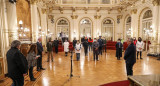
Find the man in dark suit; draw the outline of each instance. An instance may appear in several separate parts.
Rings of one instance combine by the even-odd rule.
[[[13,82],[12,86],[23,86],[24,84],[24,76],[27,75],[28,69],[28,63],[25,56],[20,52],[20,48],[21,42],[17,40],[15,40],[11,43],[11,47],[8,51],[6,57],[7,55],[8,70],[8,75],[13,81]]]
[[[103,55],[102,54],[103,42],[103,38],[102,40],[100,35],[98,40],[99,44],[99,54]]]
[[[133,66],[136,62],[136,48],[133,42],[133,40],[131,37],[129,40],[128,38],[127,44],[128,42],[128,46],[125,52],[124,58],[126,63],[127,76],[130,75],[132,76],[133,74],[133,69],[132,71],[133,67]]]
[[[46,69],[42,68],[42,57],[43,47],[41,41],[42,43],[42,38],[40,38],[42,37],[38,38],[38,42],[36,43],[37,45],[37,49],[38,53],[36,54],[40,56],[37,60],[37,71],[44,70]]]
[[[85,52],[85,56],[87,56],[88,52],[88,41],[87,37],[86,37],[83,43],[84,51]]]
[[[53,46],[54,44],[56,55],[58,52],[59,41],[56,39],[58,38],[56,38],[53,43],[54,43]]]
[[[116,54],[117,60],[120,60],[120,57],[122,57],[122,46],[123,46],[120,39],[119,38],[116,44]]]

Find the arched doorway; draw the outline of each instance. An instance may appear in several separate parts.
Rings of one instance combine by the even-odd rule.
[[[103,20],[102,23],[102,29],[101,30],[103,38],[104,37],[108,40],[109,40],[113,41],[113,37],[114,31],[113,33],[114,29],[114,24],[113,20],[112,20],[108,18],[107,18]]]
[[[85,37],[83,36],[88,37],[92,37],[92,21],[88,18],[83,18],[80,22],[79,26],[80,25],[79,27],[80,37]]]
[[[69,32],[70,28],[70,24],[69,21],[65,18],[62,18],[58,19],[58,20],[56,24],[56,32],[58,39],[60,37],[60,33],[63,32],[63,36],[69,39],[70,39],[70,30]]]
[[[125,36],[126,41],[127,39],[132,37],[131,24],[131,18],[132,17],[128,16],[125,22],[125,33],[126,31]]]

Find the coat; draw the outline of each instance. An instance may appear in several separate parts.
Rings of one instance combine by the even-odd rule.
[[[53,51],[53,43],[51,42],[47,42],[47,46],[46,44],[47,48],[47,51]]]
[[[58,47],[59,41],[58,40],[54,40],[53,45],[56,47]]]
[[[136,63],[136,47],[133,43],[131,44],[127,47],[127,48],[125,52],[124,58],[127,64],[132,64]]]
[[[123,46],[121,42],[117,42],[116,45],[116,57],[122,57],[122,48]]]
[[[64,42],[64,52],[68,52],[69,50],[69,42]]]
[[[28,62],[28,68],[36,66],[37,62],[36,57],[37,56],[35,52],[30,52],[29,55],[28,53],[26,58]]]
[[[8,73],[9,77],[15,78],[19,78],[23,77],[23,74],[26,74],[28,71],[28,63],[25,56],[19,51],[20,50],[16,48],[12,48],[10,49],[9,49],[6,56],[7,58]]]
[[[137,41],[136,46],[137,51],[143,51],[144,47],[144,42],[143,41],[139,42],[141,41]],[[139,49],[140,48],[142,49]]]
[[[79,42],[79,44],[76,44],[75,47],[75,53],[81,53],[81,50],[82,46]]]
[[[99,47],[103,47],[103,39],[98,39],[99,45]]]
[[[36,42],[37,46],[38,55],[42,55],[43,49],[42,43],[38,42],[37,43]]]
[[[75,47],[77,42],[77,40],[73,40],[73,47]]]

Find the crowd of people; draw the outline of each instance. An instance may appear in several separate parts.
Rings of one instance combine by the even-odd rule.
[[[37,71],[44,70],[45,70],[42,66],[42,57],[43,53],[42,38],[40,37],[37,42],[36,44],[31,44],[31,45],[26,58],[20,51],[21,43],[21,42],[17,40],[15,40],[11,43],[11,47],[8,51],[6,57],[7,55],[8,71],[8,75],[13,81],[13,82],[12,86],[23,86],[24,84],[24,76],[27,75],[27,74],[29,70],[29,76],[31,81],[35,81],[36,79],[33,75],[33,69],[36,65],[37,67]],[[98,56],[104,54],[101,52],[105,51],[106,53],[106,46],[107,40],[104,38],[103,40],[101,36],[100,35],[98,39],[96,38],[93,39],[89,37],[90,38],[85,37],[81,38],[81,42],[80,44],[80,40],[76,40],[75,37],[72,43],[73,43],[73,47],[76,54],[76,58],[78,62],[80,60],[81,50],[83,46],[84,48],[84,52],[86,57],[87,56],[89,51],[93,51],[93,60],[98,61],[100,61],[99,60]],[[141,38],[139,36],[138,41],[135,39],[129,38],[127,42],[128,46],[126,50],[125,51],[124,57],[126,64],[127,75],[133,75],[133,66],[136,62],[136,51],[137,53],[137,60],[140,53],[140,59],[142,59],[142,53],[144,45],[144,44]],[[46,45],[47,49],[48,57],[47,62],[50,62],[50,58],[52,62],[54,61],[53,54],[53,46],[55,49],[55,53],[58,53],[59,40],[57,38],[52,42],[50,38]],[[118,40],[115,46],[116,48],[116,56],[119,61],[121,56],[122,58],[123,44],[123,40],[119,39]],[[65,41],[63,44],[64,48],[65,56],[67,56],[69,51],[69,46],[70,44],[66,38]]]

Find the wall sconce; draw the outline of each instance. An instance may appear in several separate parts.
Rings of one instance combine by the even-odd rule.
[[[45,32],[43,31],[42,30],[41,26],[39,26],[39,36],[44,36]]]

